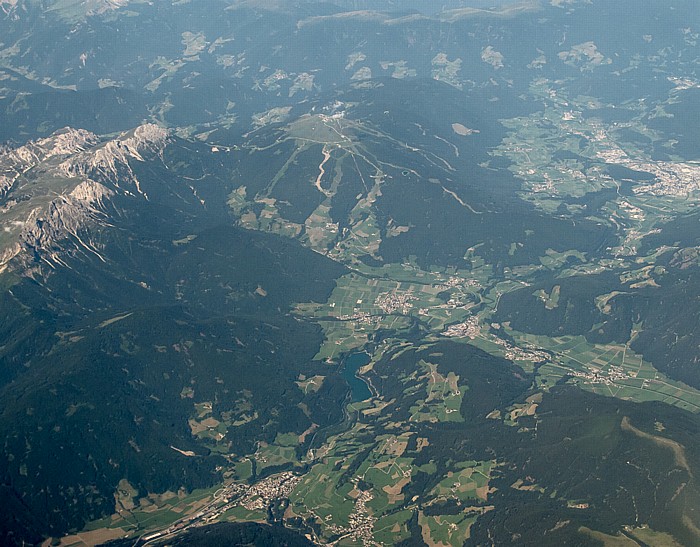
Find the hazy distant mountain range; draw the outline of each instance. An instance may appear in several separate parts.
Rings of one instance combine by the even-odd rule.
[[[9,545],[63,538],[63,544],[236,544],[561,545],[694,545],[700,541],[700,492],[693,479],[700,469],[700,345],[697,339],[700,274],[698,113],[700,82],[696,77],[700,14],[691,0],[648,3],[559,0],[532,2],[310,0],[170,2],[0,0],[0,371],[0,538]]]

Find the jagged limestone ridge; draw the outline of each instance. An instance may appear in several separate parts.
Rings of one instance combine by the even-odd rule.
[[[133,131],[125,134],[96,148],[70,158],[60,164],[59,168],[66,176],[84,178],[105,183],[111,183],[128,193],[132,193],[128,186],[132,185],[136,192],[143,195],[147,199],[146,195],[141,189],[140,183],[131,168],[129,160],[143,161],[142,154],[147,152],[161,154],[168,140],[168,130],[154,124],[144,124]]]
[[[44,263],[53,268],[65,265],[64,255],[78,251],[89,253],[103,260],[99,247],[90,237],[90,226],[106,223],[105,203],[117,193],[134,196],[139,194],[148,199],[130,165],[130,161],[143,161],[146,154],[161,155],[168,139],[168,131],[153,124],[146,124],[102,144],[96,135],[86,131],[67,128],[48,137],[0,154],[0,170],[4,178],[0,180],[0,197],[12,196],[13,191],[20,192],[25,181],[22,176],[33,168],[45,169],[41,174],[50,185],[52,180],[78,179],[57,196],[34,207],[30,207],[24,217],[11,219],[13,227],[5,226],[5,232],[11,232],[19,226],[17,237],[8,241],[0,251],[0,271],[7,269],[13,261],[13,267],[26,275],[35,275]],[[9,212],[19,201],[6,200],[3,210]]]
[[[99,143],[99,139],[95,134],[82,129],[64,128],[45,138],[36,140],[14,149],[10,148],[0,151],[0,197],[4,197],[11,189],[15,183],[22,175],[46,160],[58,156],[66,156],[83,151]]]

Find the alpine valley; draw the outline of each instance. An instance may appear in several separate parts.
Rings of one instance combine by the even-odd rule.
[[[0,0],[0,257],[0,542],[4,545],[536,545],[673,546],[700,542],[700,276],[700,11],[695,0],[535,0],[523,2],[460,0]]]

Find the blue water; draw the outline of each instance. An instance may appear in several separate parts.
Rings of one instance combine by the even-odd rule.
[[[359,369],[370,362],[370,356],[366,353],[363,352],[351,354],[345,359],[342,374],[343,378],[347,381],[351,388],[353,402],[363,401],[371,397],[371,392],[366,382],[356,375]]]

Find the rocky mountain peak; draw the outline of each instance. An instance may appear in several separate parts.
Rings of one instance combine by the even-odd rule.
[[[68,155],[83,151],[98,144],[100,140],[95,134],[83,129],[75,129],[67,127],[56,132],[49,137],[36,142],[37,146],[45,150],[45,158],[56,156]]]
[[[53,157],[68,156],[85,150],[99,143],[99,138],[91,132],[81,129],[75,129],[67,127],[56,132],[48,137],[36,140],[16,148],[6,147],[0,150],[0,197],[6,195],[20,176],[41,163]]]
[[[0,0],[0,10],[6,15],[10,15],[16,8],[19,0]]]
[[[128,186],[132,185],[137,192],[147,197],[141,189],[140,184],[129,164],[129,160],[144,161],[143,154],[161,154],[167,142],[169,134],[167,130],[157,125],[148,123],[141,126],[99,146],[71,157],[62,163],[59,168],[66,176],[83,178],[116,186],[129,192]]]
[[[35,275],[44,262],[53,267],[62,264],[65,253],[83,252],[100,257],[99,244],[92,241],[92,229],[103,219],[106,202],[117,193],[147,197],[129,162],[142,161],[161,154],[168,141],[168,131],[154,124],[145,124],[104,143],[93,133],[80,129],[65,128],[47,137],[14,149],[6,149],[0,153],[0,206],[4,215],[2,224],[7,237],[0,254],[0,269],[5,269],[16,256],[16,266],[27,275]],[[28,179],[25,175],[32,171],[37,174]]]
[[[55,1],[43,2],[38,2],[34,0],[0,0],[0,15],[4,14],[12,20],[17,20],[21,18],[21,14],[37,9],[46,10],[50,10],[64,20],[69,21],[75,21],[83,19],[87,17],[101,15],[116,11],[127,6],[132,0],[86,0],[80,3],[79,9],[76,3],[63,3]]]

